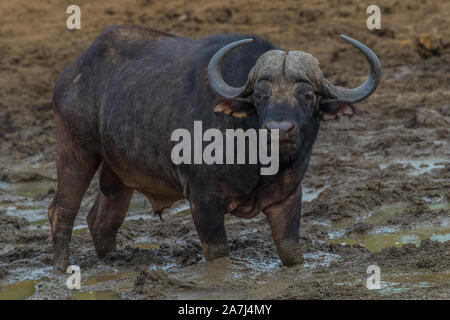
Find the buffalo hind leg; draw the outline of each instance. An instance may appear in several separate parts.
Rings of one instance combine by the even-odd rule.
[[[210,261],[220,257],[229,256],[229,250],[224,221],[224,211],[219,200],[214,200],[210,197],[208,195],[202,194],[201,199],[190,200],[190,205],[194,223],[200,240],[202,245],[202,250],[205,260]]]
[[[128,187],[103,163],[100,173],[100,180],[98,193],[94,204],[87,217],[87,221],[90,232],[98,257],[103,258],[108,253],[116,250],[116,237],[119,229],[123,222],[134,192],[133,188]]]
[[[56,159],[58,182],[57,190],[53,199],[48,209],[48,216],[51,227],[51,231],[53,246],[53,265],[57,270],[65,271],[69,263],[69,245],[75,218],[80,206],[81,200],[93,177],[100,163],[100,157],[89,153],[77,143],[73,141],[73,137],[67,132],[60,118],[55,115],[55,121],[57,137],[56,140]]]
[[[291,195],[286,199],[270,206],[264,210],[264,212],[268,219],[278,254],[284,265],[289,266],[303,263],[302,251],[299,242],[299,231],[301,212],[301,184],[295,193]]]

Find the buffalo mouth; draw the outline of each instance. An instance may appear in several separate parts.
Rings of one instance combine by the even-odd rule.
[[[280,152],[282,148],[288,148],[288,149],[297,147],[299,143],[299,139],[296,138],[298,137],[282,137],[284,138],[279,138],[277,142],[279,146]],[[268,146],[271,146],[272,141],[270,140],[272,139],[268,139],[267,144],[268,142]]]
[[[295,159],[299,151],[300,146],[299,141],[294,140],[290,139],[284,139],[279,141],[279,153],[281,162],[286,164]]]
[[[283,152],[290,151],[297,148],[297,142],[289,139],[284,139],[286,140],[280,140],[279,143],[279,149],[281,154],[283,154]]]

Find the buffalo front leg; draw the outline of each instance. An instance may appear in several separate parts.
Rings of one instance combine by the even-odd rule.
[[[264,210],[264,212],[268,219],[272,232],[272,236],[276,246],[277,251],[284,265],[289,266],[303,263],[303,259],[301,247],[299,243],[299,231],[301,212],[301,186],[299,186],[294,194],[291,195],[287,198],[270,206]]]
[[[202,252],[205,260],[210,261],[220,257],[229,256],[229,248],[224,223],[224,213],[225,213],[220,201],[209,197],[208,195],[203,195],[202,199],[192,200],[190,202],[191,210],[195,226],[202,245]]]

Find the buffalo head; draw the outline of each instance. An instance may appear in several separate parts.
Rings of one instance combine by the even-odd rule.
[[[281,158],[292,158],[302,146],[313,142],[321,119],[334,118],[341,114],[350,116],[354,113],[352,104],[368,97],[376,88],[381,78],[381,64],[376,55],[367,47],[354,39],[341,34],[341,37],[358,49],[366,58],[370,66],[370,72],[368,78],[359,86],[351,89],[336,87],[325,78],[320,69],[318,60],[310,54],[300,51],[292,51],[272,50],[261,55],[249,73],[247,81],[243,86],[238,88],[228,85],[224,80],[221,74],[221,67],[225,56],[236,47],[252,41],[254,39],[245,39],[228,44],[216,52],[209,62],[208,73],[212,89],[227,102],[229,107],[234,109],[225,113],[235,112],[236,115],[242,115],[240,108],[256,111],[260,128],[273,129],[279,129]],[[227,108],[226,104],[221,104],[219,109]]]

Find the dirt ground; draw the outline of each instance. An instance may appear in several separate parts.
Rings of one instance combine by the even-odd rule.
[[[67,2],[56,0],[0,1],[0,299],[178,299],[182,298],[239,299],[450,299],[450,105],[450,2],[425,0],[377,1],[382,11],[381,30],[366,29],[367,8],[373,1],[342,0],[338,1],[260,0],[219,1],[215,0],[128,0],[76,1],[81,8],[81,30],[69,31],[65,26]],[[306,264],[291,268],[281,266],[272,241],[268,224],[263,214],[249,220],[226,217],[232,257],[211,263],[204,262],[188,207],[182,201],[165,214],[162,222],[154,216],[146,198],[135,194],[126,220],[118,233],[119,250],[102,261],[97,260],[85,220],[95,194],[96,180],[89,188],[78,215],[71,243],[72,263],[81,266],[83,289],[71,291],[65,286],[68,275],[53,273],[51,266],[52,252],[47,210],[56,186],[54,131],[51,109],[51,94],[56,78],[66,65],[87,48],[102,30],[113,24],[138,25],[195,38],[218,32],[255,34],[266,38],[283,49],[307,51],[317,57],[327,78],[337,85],[354,86],[365,78],[367,70],[365,59],[338,37],[342,32],[363,42],[374,50],[383,64],[383,79],[376,92],[367,100],[356,105],[357,113],[353,118],[323,123],[303,185],[304,194],[301,236]],[[381,268],[381,289],[368,291],[366,267],[374,264]]]

